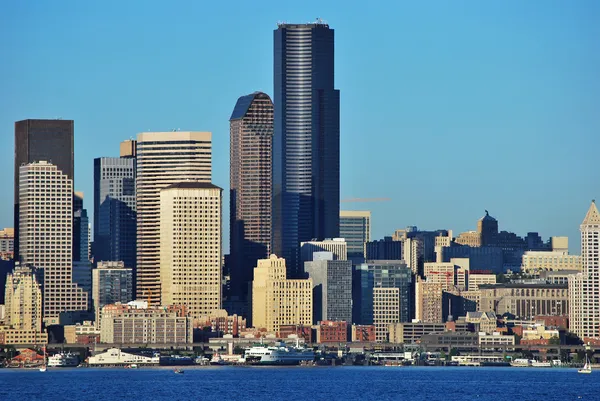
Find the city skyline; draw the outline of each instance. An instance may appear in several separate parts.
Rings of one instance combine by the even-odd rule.
[[[598,182],[600,171],[590,168],[598,139],[592,135],[600,125],[592,109],[598,98],[593,72],[600,64],[593,39],[599,29],[591,24],[593,3],[572,6],[536,7],[533,2],[520,9],[524,14],[536,12],[538,33],[530,32],[525,19],[509,17],[507,9],[473,6],[468,25],[461,29],[459,15],[451,23],[442,19],[445,9],[428,12],[416,6],[396,7],[402,23],[398,35],[405,35],[413,41],[389,38],[370,45],[377,32],[389,32],[389,17],[380,12],[376,21],[363,18],[376,15],[370,10],[365,16],[324,5],[317,9],[336,31],[336,87],[341,89],[341,198],[389,196],[393,201],[379,204],[357,204],[352,208],[372,210],[374,240],[411,224],[423,229],[453,229],[455,233],[470,230],[486,208],[499,220],[500,230],[514,231],[521,236],[534,229],[544,236],[569,235],[571,253],[579,253],[579,238],[576,227],[581,220],[580,212],[597,194],[596,188],[581,190],[583,182]],[[113,76],[131,73],[154,49],[134,49],[131,58],[121,57],[120,62],[103,70],[92,68],[96,55],[80,50],[81,43],[65,34],[90,21],[90,16],[80,12],[71,25],[51,32],[38,16],[51,11],[41,7],[27,15],[40,27],[18,38],[13,28],[24,16],[17,5],[6,14],[14,17],[0,31],[14,39],[7,49],[8,58],[21,61],[0,67],[0,84],[13,95],[0,100],[0,126],[9,139],[17,119],[58,117],[75,120],[75,188],[92,197],[93,157],[116,156],[115,144],[140,132],[181,128],[214,132],[214,183],[228,190],[228,116],[237,97],[261,89],[272,97],[272,31],[280,19],[304,23],[315,19],[312,11],[276,9],[264,13],[251,22],[258,38],[239,51],[261,54],[255,66],[230,67],[221,45],[236,43],[229,37],[202,49],[217,61],[202,69],[166,64],[162,59],[145,65],[141,77],[129,83],[122,80],[109,83]],[[62,42],[59,52],[68,51],[63,61],[51,61],[46,74],[38,74],[37,67],[18,68],[31,59],[21,57],[23,46],[35,57],[44,55],[46,40]],[[0,226],[11,227],[10,200],[5,196],[0,199]],[[111,91],[90,85],[86,72],[92,72],[99,84],[127,92],[118,100]],[[186,46],[170,48],[167,59],[184,59],[191,51]],[[113,27],[130,41],[140,39],[118,19]],[[4,169],[12,168],[12,146],[5,146],[0,154]],[[367,60],[381,60],[376,64],[386,83],[369,75]],[[215,92],[204,77],[216,68],[226,69],[214,79],[220,90]],[[116,37],[108,35],[94,43],[103,51],[116,44]],[[430,14],[433,19],[420,28],[406,19]],[[240,30],[248,26],[247,15],[234,15]],[[398,183],[382,178],[401,168]],[[107,55],[123,56],[124,46],[115,46]],[[540,176],[561,184],[560,194]],[[208,103],[194,98],[210,91]],[[397,52],[406,56],[395,60],[385,52]],[[224,251],[228,243],[228,227],[224,224]],[[186,33],[181,27],[164,40]],[[126,21],[133,9],[125,7],[123,17]],[[88,29],[81,29],[81,39],[93,33]],[[55,6],[51,12],[59,15],[65,11]],[[10,189],[9,174],[1,182]],[[436,23],[441,24],[429,34],[425,31]],[[485,27],[490,18],[497,21],[495,26]],[[156,18],[157,10],[149,10],[150,18]],[[389,116],[392,126],[381,123]],[[443,40],[437,38],[442,31],[448,37]],[[148,80],[155,73],[161,80]],[[176,80],[171,70],[183,76]],[[140,103],[130,110],[127,104]],[[65,91],[55,90],[65,84]],[[360,56],[351,53],[359,48]]]

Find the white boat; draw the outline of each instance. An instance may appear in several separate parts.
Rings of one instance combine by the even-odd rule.
[[[586,356],[586,362],[582,369],[580,369],[579,368],[578,373],[585,374],[590,374],[592,373],[592,369],[591,364],[587,355]]]
[[[532,361],[528,359],[515,359],[511,362],[511,366],[516,367],[527,367],[532,366]]]
[[[280,343],[273,346],[269,346],[259,345],[246,349],[244,355],[244,360],[248,363],[254,363],[264,365],[297,365],[303,361],[313,361],[315,356],[313,349],[302,348],[298,346],[294,347],[285,346],[287,345]]]
[[[210,361],[210,364],[213,365],[220,365],[218,366],[226,365],[227,363],[222,357],[219,353],[215,353]]]
[[[66,353],[62,352],[51,356],[48,359],[48,367],[77,367],[79,364],[79,355],[68,352]]]
[[[531,367],[552,367],[552,363],[550,362],[532,361]]]

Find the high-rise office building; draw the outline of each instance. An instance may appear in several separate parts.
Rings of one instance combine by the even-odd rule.
[[[387,337],[387,328],[390,323],[407,322],[411,317],[411,293],[412,273],[410,269],[404,262],[398,261],[369,261],[354,267],[353,287],[354,291],[353,309],[354,322],[361,324],[375,324],[377,341],[385,341]]]
[[[21,165],[19,180],[19,246],[22,263],[31,265],[43,269],[44,321],[48,324],[58,324],[60,312],[75,311],[84,311],[88,309],[87,294],[72,281],[73,184],[71,179],[54,165],[44,161]]]
[[[190,316],[196,318],[221,309],[221,288],[222,238],[221,231],[222,209],[222,189],[210,183],[188,181],[170,185],[160,191],[160,267],[161,303],[167,305],[185,305]]]
[[[135,268],[136,264],[136,192],[135,188],[136,174],[136,159],[131,157],[127,158],[105,157],[94,159],[94,261],[123,261],[128,268]]]
[[[87,214],[87,210],[83,207],[84,196],[82,192],[74,192],[74,197],[73,210],[74,214],[73,221],[73,261],[80,262],[85,262],[89,261],[89,240],[90,236],[89,227],[89,219]]]
[[[96,268],[92,270],[92,297],[95,313],[95,318],[96,326],[99,327],[101,322],[101,310],[106,305],[118,303],[125,304],[133,300],[133,269],[125,267],[124,261],[103,261],[98,263]]]
[[[137,298],[150,300],[151,305],[159,305],[161,292],[160,285],[160,190],[172,184],[188,180],[211,183],[211,132],[184,132],[174,131],[172,132],[150,132],[140,133],[137,138],[136,198],[137,218],[137,239],[136,290]]]
[[[301,242],[310,240],[339,237],[340,130],[339,125],[339,91],[334,88],[334,30],[320,19],[314,23],[304,24],[279,24],[274,33],[274,106],[273,175],[273,252],[286,258],[289,273],[294,275],[301,266],[298,259],[298,247]]]
[[[230,235],[231,295],[245,299],[252,279],[252,272],[258,260],[270,256],[272,199],[272,152],[273,130],[273,104],[268,94],[256,92],[239,98],[230,118]]]
[[[317,324],[320,321],[339,321],[352,322],[352,262],[348,260],[334,260],[332,252],[316,252],[312,261],[305,262],[305,271],[313,281],[313,324]]]
[[[396,241],[388,236],[383,239],[365,242],[364,251],[366,260],[403,260],[403,241]]]
[[[313,260],[313,254],[316,252],[331,252],[333,256],[333,260],[347,260],[347,244],[344,238],[333,238],[331,239],[327,238],[321,241],[314,240],[300,243],[300,262],[302,263],[302,267],[296,271],[299,274],[304,274],[304,263]]]
[[[356,260],[360,262],[364,261],[364,251],[365,243],[371,241],[371,211],[342,211],[340,213],[340,237],[345,239],[347,243],[348,260]]]
[[[582,272],[569,277],[568,287],[569,293],[569,329],[576,334],[583,340],[591,338],[600,339],[600,299],[598,295],[600,288],[600,215],[594,201],[593,201],[580,227],[581,235],[581,258]]]
[[[12,273],[8,274],[5,289],[5,323],[15,329],[22,330],[29,330],[41,332],[42,328],[42,293],[41,288],[33,268],[26,266],[21,266],[17,265]]]
[[[257,262],[257,266],[254,271],[252,294],[252,314],[254,327],[261,328],[266,328],[268,332],[278,333],[281,325],[311,325],[312,319],[312,279],[286,279],[286,260],[275,255],[270,255],[269,259],[262,259]]]
[[[19,239],[19,218],[20,214],[18,209],[19,201],[19,170],[22,165],[41,161],[45,161],[54,165],[73,182],[74,178],[74,120],[59,120],[29,119],[15,122],[15,152],[14,175],[14,220],[15,238]],[[18,239],[15,243],[15,260],[19,260],[19,242]]]

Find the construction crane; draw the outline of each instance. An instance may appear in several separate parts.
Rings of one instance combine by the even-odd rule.
[[[345,203],[365,202],[384,202],[389,201],[392,199],[383,197],[384,198],[350,198],[341,200],[340,202]]]

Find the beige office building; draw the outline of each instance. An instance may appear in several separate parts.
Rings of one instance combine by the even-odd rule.
[[[581,257],[577,255],[570,255],[563,251],[526,251],[522,257],[522,262],[521,271],[530,274],[535,274],[544,271],[577,270],[581,272]]]
[[[178,344],[193,343],[193,319],[182,315],[181,311],[164,307],[137,308],[127,305],[106,305],[102,311],[102,321],[100,333],[100,339],[102,343],[115,344]]]
[[[581,256],[582,272],[569,277],[569,298],[570,302],[569,317],[569,330],[584,340],[589,339],[600,339],[600,284],[600,215],[594,201],[593,201],[580,227],[581,235]]]
[[[8,274],[6,278],[5,293],[5,324],[15,329],[41,332],[42,328],[42,293],[40,284],[38,282],[33,269],[29,267],[21,266],[17,265],[13,272]]]
[[[0,230],[0,259],[5,260],[14,259],[14,228],[5,228],[2,230]]]
[[[569,312],[569,303],[567,286],[555,284],[503,283],[505,284],[497,284],[479,285],[479,291],[481,294],[479,310],[485,312],[492,311],[499,315],[509,313],[521,319],[532,318],[538,315],[563,315]]]
[[[477,291],[480,285],[485,284],[496,284],[497,277],[493,274],[470,274],[468,278],[468,291]]]
[[[73,187],[72,180],[55,166],[45,161],[21,165],[19,173],[19,251],[22,263],[43,269],[44,274],[43,305],[43,319],[48,324],[59,324],[59,313],[70,311],[84,311],[88,309],[88,294],[75,284],[72,279]]]
[[[373,290],[373,323],[376,329],[376,342],[388,342],[388,326],[391,324],[400,322],[401,318],[400,309],[400,288],[381,288],[375,287]]]
[[[424,264],[424,275],[428,283],[436,283],[441,284],[443,291],[449,291],[454,288],[455,284],[455,264],[451,262],[429,262]]]
[[[464,245],[472,247],[481,247],[481,234],[476,231],[469,231],[465,232],[459,234],[455,241],[457,244]]]
[[[210,183],[188,181],[170,185],[160,192],[160,277],[162,303],[170,305],[186,305],[190,316],[196,318],[221,309],[221,274],[222,240],[221,224],[222,216],[222,189]]]
[[[137,298],[144,299],[150,299],[152,305],[159,305],[161,293],[160,284],[160,190],[172,184],[188,180],[211,183],[211,132],[173,132],[147,132],[138,134],[137,141],[137,161],[136,198],[137,220]]]
[[[313,284],[312,279],[287,279],[285,259],[279,258],[275,255],[271,255],[269,259],[258,260],[257,266],[254,270],[254,278],[252,286],[252,316],[254,328],[264,328],[269,332],[278,333],[280,325],[305,325],[310,326],[312,322],[312,292]]]
[[[415,284],[415,318],[423,322],[432,323],[440,323],[444,322],[442,309],[443,289],[443,284],[438,282],[438,283],[427,282],[419,278]]]

